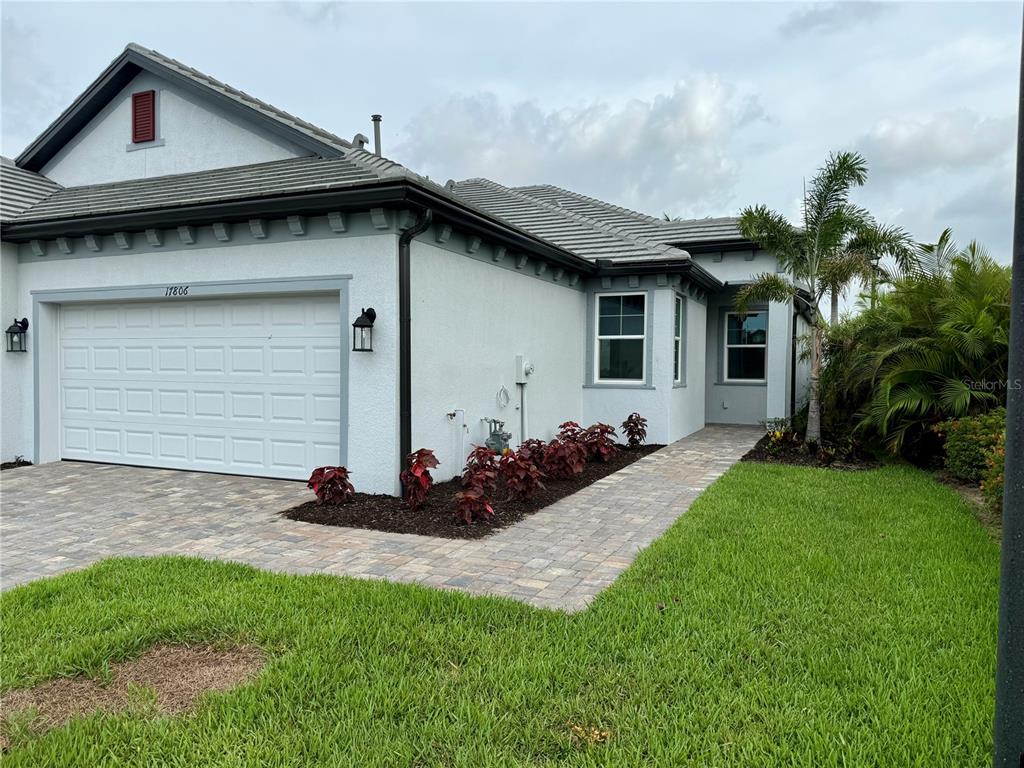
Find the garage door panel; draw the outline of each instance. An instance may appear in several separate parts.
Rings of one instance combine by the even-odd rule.
[[[62,456],[72,458],[305,479],[313,466],[338,462],[341,418],[340,343],[345,331],[335,296],[278,298],[111,305],[78,305],[61,310]]]

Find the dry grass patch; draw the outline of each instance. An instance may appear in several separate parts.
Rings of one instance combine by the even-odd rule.
[[[10,727],[15,723],[27,726],[37,733],[62,726],[72,719],[99,711],[114,713],[144,709],[167,715],[179,714],[192,708],[201,694],[208,691],[227,691],[255,677],[266,663],[262,649],[251,646],[220,650],[207,646],[195,647],[160,645],[150,649],[138,659],[112,664],[108,681],[79,677],[50,680],[26,689],[11,690],[0,697],[0,744],[7,748]]]

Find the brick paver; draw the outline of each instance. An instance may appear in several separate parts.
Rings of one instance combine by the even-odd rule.
[[[303,483],[75,462],[62,462],[2,472],[0,484],[0,583],[4,588],[88,565],[104,557],[178,554],[244,562],[264,569],[294,573],[323,573],[408,582],[481,594],[505,595],[538,606],[572,611],[581,609],[630,565],[636,554],[664,532],[692,501],[754,444],[763,431],[752,427],[713,425],[652,454],[504,530],[482,540],[459,540],[314,525],[287,520],[275,514],[311,497]]]

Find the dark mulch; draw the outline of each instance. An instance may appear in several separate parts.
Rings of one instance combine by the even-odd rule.
[[[645,445],[634,449],[622,448],[606,463],[588,463],[582,474],[570,480],[545,479],[544,488],[525,501],[505,501],[507,495],[500,483],[494,495],[493,507],[496,513],[492,518],[467,524],[455,518],[454,511],[455,506],[454,495],[462,489],[458,478],[435,484],[425,505],[414,513],[410,512],[401,499],[392,496],[357,493],[353,502],[342,505],[318,505],[315,500],[282,512],[289,519],[310,523],[425,535],[457,539],[476,539],[490,535],[628,465],[664,446]]]
[[[848,471],[854,471],[878,468],[881,464],[876,458],[862,452],[837,450],[833,453],[828,452],[829,444],[823,443],[824,449],[812,451],[804,443],[796,441],[785,441],[770,449],[770,435],[766,434],[741,460],[749,462],[781,464],[825,468]]]
[[[19,456],[14,459],[13,461],[0,463],[0,470],[7,470],[27,466],[31,466],[33,463]]]

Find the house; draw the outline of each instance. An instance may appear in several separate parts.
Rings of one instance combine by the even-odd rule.
[[[431,447],[442,461],[437,478],[456,476],[470,447],[504,431],[513,445],[526,437],[548,439],[562,421],[620,423],[633,410],[648,418],[650,442],[672,442],[712,422],[753,424],[792,413],[802,400],[807,375],[796,349],[806,321],[787,303],[759,306],[744,318],[733,312],[734,291],[757,273],[777,270],[776,259],[742,237],[733,218],[665,222],[554,186],[509,187],[481,178],[439,185],[384,157],[363,135],[342,139],[150,49],[132,44],[15,160],[2,163],[2,317],[28,320],[24,352],[0,352],[3,460],[20,453],[38,463],[69,459],[298,479],[318,465],[346,464],[359,490],[396,494],[403,457],[414,448]]]

